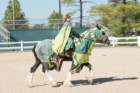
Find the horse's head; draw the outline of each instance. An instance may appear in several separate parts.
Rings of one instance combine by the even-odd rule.
[[[91,38],[95,40],[100,40],[100,39],[102,36],[102,30],[100,30],[96,28],[92,28],[88,29],[82,33],[81,34],[82,37],[85,38]]]
[[[93,38],[95,40],[97,41],[95,42],[104,43],[108,43],[105,41],[109,41],[108,36],[105,31],[100,27],[102,26],[96,25],[96,28],[91,28],[86,31],[83,33],[81,34],[84,34],[85,37],[89,37],[89,36]],[[86,35],[87,34],[89,35]]]

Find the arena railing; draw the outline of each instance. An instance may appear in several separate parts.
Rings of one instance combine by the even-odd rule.
[[[109,39],[111,43],[112,46],[115,47],[119,45],[135,45],[139,47],[140,47],[140,36],[136,36],[134,37],[109,37]]]
[[[35,44],[36,44],[41,41],[20,41],[18,42],[0,42],[0,51],[18,51],[31,50]],[[133,45],[133,44],[139,47],[140,47],[140,36],[136,36],[138,37],[109,37],[111,44],[110,42],[111,45],[109,46],[115,47],[119,45]],[[97,47],[99,44],[99,46],[103,46],[104,45],[100,43],[96,43]]]
[[[31,50],[35,44],[36,44],[41,41],[20,41],[18,42],[0,42],[0,51],[10,51],[8,50],[12,51],[17,50],[18,51]]]

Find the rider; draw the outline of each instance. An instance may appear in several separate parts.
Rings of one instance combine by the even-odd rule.
[[[75,32],[72,28],[71,21],[70,23],[71,19],[71,16],[67,14],[67,15],[64,16],[64,23],[60,31],[56,37],[55,38],[53,42],[53,51],[58,54],[60,55],[64,55],[66,52],[66,55],[69,55],[69,53],[72,54],[70,53],[72,52],[67,52],[72,50],[75,49],[74,39],[75,37],[79,38],[81,36],[79,34]]]

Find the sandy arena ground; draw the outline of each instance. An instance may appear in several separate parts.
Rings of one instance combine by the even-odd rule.
[[[33,65],[34,61],[33,55],[30,51],[28,52],[18,52],[0,53],[0,93],[140,93],[140,48],[134,47],[119,47],[117,48],[95,48],[93,55],[90,58],[90,62],[95,65],[94,66],[94,81],[93,85],[90,85],[87,81],[85,77],[88,73],[86,72],[88,72],[86,68],[79,74],[77,74],[73,75],[72,81],[74,85],[74,87],[63,87],[65,86],[53,87],[49,86],[47,81],[44,79],[45,77],[43,73],[41,71],[41,65],[39,68],[36,72],[35,75],[33,82],[34,83],[34,87],[30,88],[26,86],[25,81],[26,78],[29,73],[29,68]],[[49,73],[60,83],[63,82],[72,62],[64,62],[61,72],[56,72],[54,71]]]

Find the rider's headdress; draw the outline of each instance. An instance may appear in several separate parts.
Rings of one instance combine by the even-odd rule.
[[[71,16],[67,14],[64,16],[64,21],[68,21],[66,20],[72,17]]]

